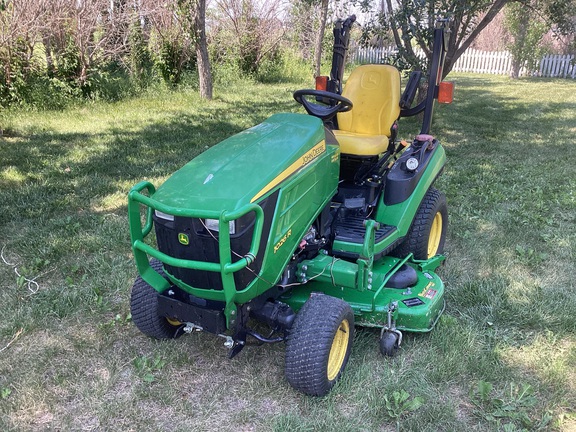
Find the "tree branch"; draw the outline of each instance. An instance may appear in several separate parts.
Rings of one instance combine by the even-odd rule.
[[[492,5],[486,14],[479,23],[476,27],[468,36],[456,50],[452,58],[452,63],[456,62],[458,59],[466,50],[481,31],[487,26],[503,7],[503,6],[512,0],[496,0]]]

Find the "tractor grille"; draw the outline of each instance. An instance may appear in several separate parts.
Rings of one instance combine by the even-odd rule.
[[[160,251],[172,257],[196,261],[220,263],[218,237],[218,232],[208,231],[200,219],[175,216],[173,221],[153,215],[158,248]],[[264,223],[259,250],[255,262],[250,265],[251,271],[245,268],[233,274],[237,290],[243,289],[256,278],[254,273],[258,274],[261,267],[277,198],[277,193],[260,203],[264,211]],[[181,268],[164,264],[164,268],[170,275],[195,288],[218,290],[223,290],[221,274],[216,272]],[[237,261],[249,251],[254,228],[254,214],[250,213],[241,219],[249,218],[243,221],[245,228],[230,236],[232,255],[232,262]],[[184,233],[189,244],[184,244],[179,240]]]

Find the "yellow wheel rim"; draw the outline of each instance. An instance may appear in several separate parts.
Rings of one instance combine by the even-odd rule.
[[[182,325],[182,322],[179,321],[174,319],[168,318],[166,318],[167,322],[171,325],[174,326],[178,326]]]
[[[331,381],[337,377],[341,369],[345,359],[350,337],[350,326],[348,320],[344,319],[341,323],[334,337],[329,355],[327,371],[328,380]]]
[[[439,212],[437,212],[432,223],[429,236],[428,245],[428,259],[436,255],[438,251],[442,235],[442,214]]]

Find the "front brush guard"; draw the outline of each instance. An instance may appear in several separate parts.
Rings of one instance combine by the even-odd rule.
[[[141,277],[157,291],[161,293],[170,287],[171,283],[155,271],[149,264],[148,256],[154,257],[166,265],[183,268],[220,273],[224,290],[217,290],[198,288],[190,288],[190,294],[210,300],[224,301],[226,306],[224,312],[228,329],[235,324],[236,310],[235,300],[237,292],[233,274],[250,265],[255,259],[258,253],[263,228],[264,216],[263,210],[259,205],[251,203],[233,212],[221,211],[207,211],[192,209],[186,209],[169,206],[153,199],[156,189],[150,182],[144,181],[134,186],[128,194],[128,208],[131,242],[137,268]],[[151,232],[153,224],[152,214],[154,210],[175,216],[202,219],[215,219],[219,221],[219,234],[218,238],[220,262],[207,262],[175,258],[164,253],[145,243],[144,239]],[[229,229],[229,223],[251,212],[255,212],[255,224],[250,248],[248,252],[236,262],[232,262]],[[142,227],[141,212],[141,206],[146,206],[146,215],[144,227]],[[141,194],[143,190],[147,191],[148,195]]]

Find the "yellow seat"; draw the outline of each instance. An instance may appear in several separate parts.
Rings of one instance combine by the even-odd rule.
[[[333,131],[339,143],[342,153],[364,156],[371,156],[380,154],[387,150],[392,125],[400,116],[400,73],[395,67],[388,65],[364,65],[357,68],[352,72],[345,85],[342,95],[353,102],[353,110],[337,114],[338,130]]]

